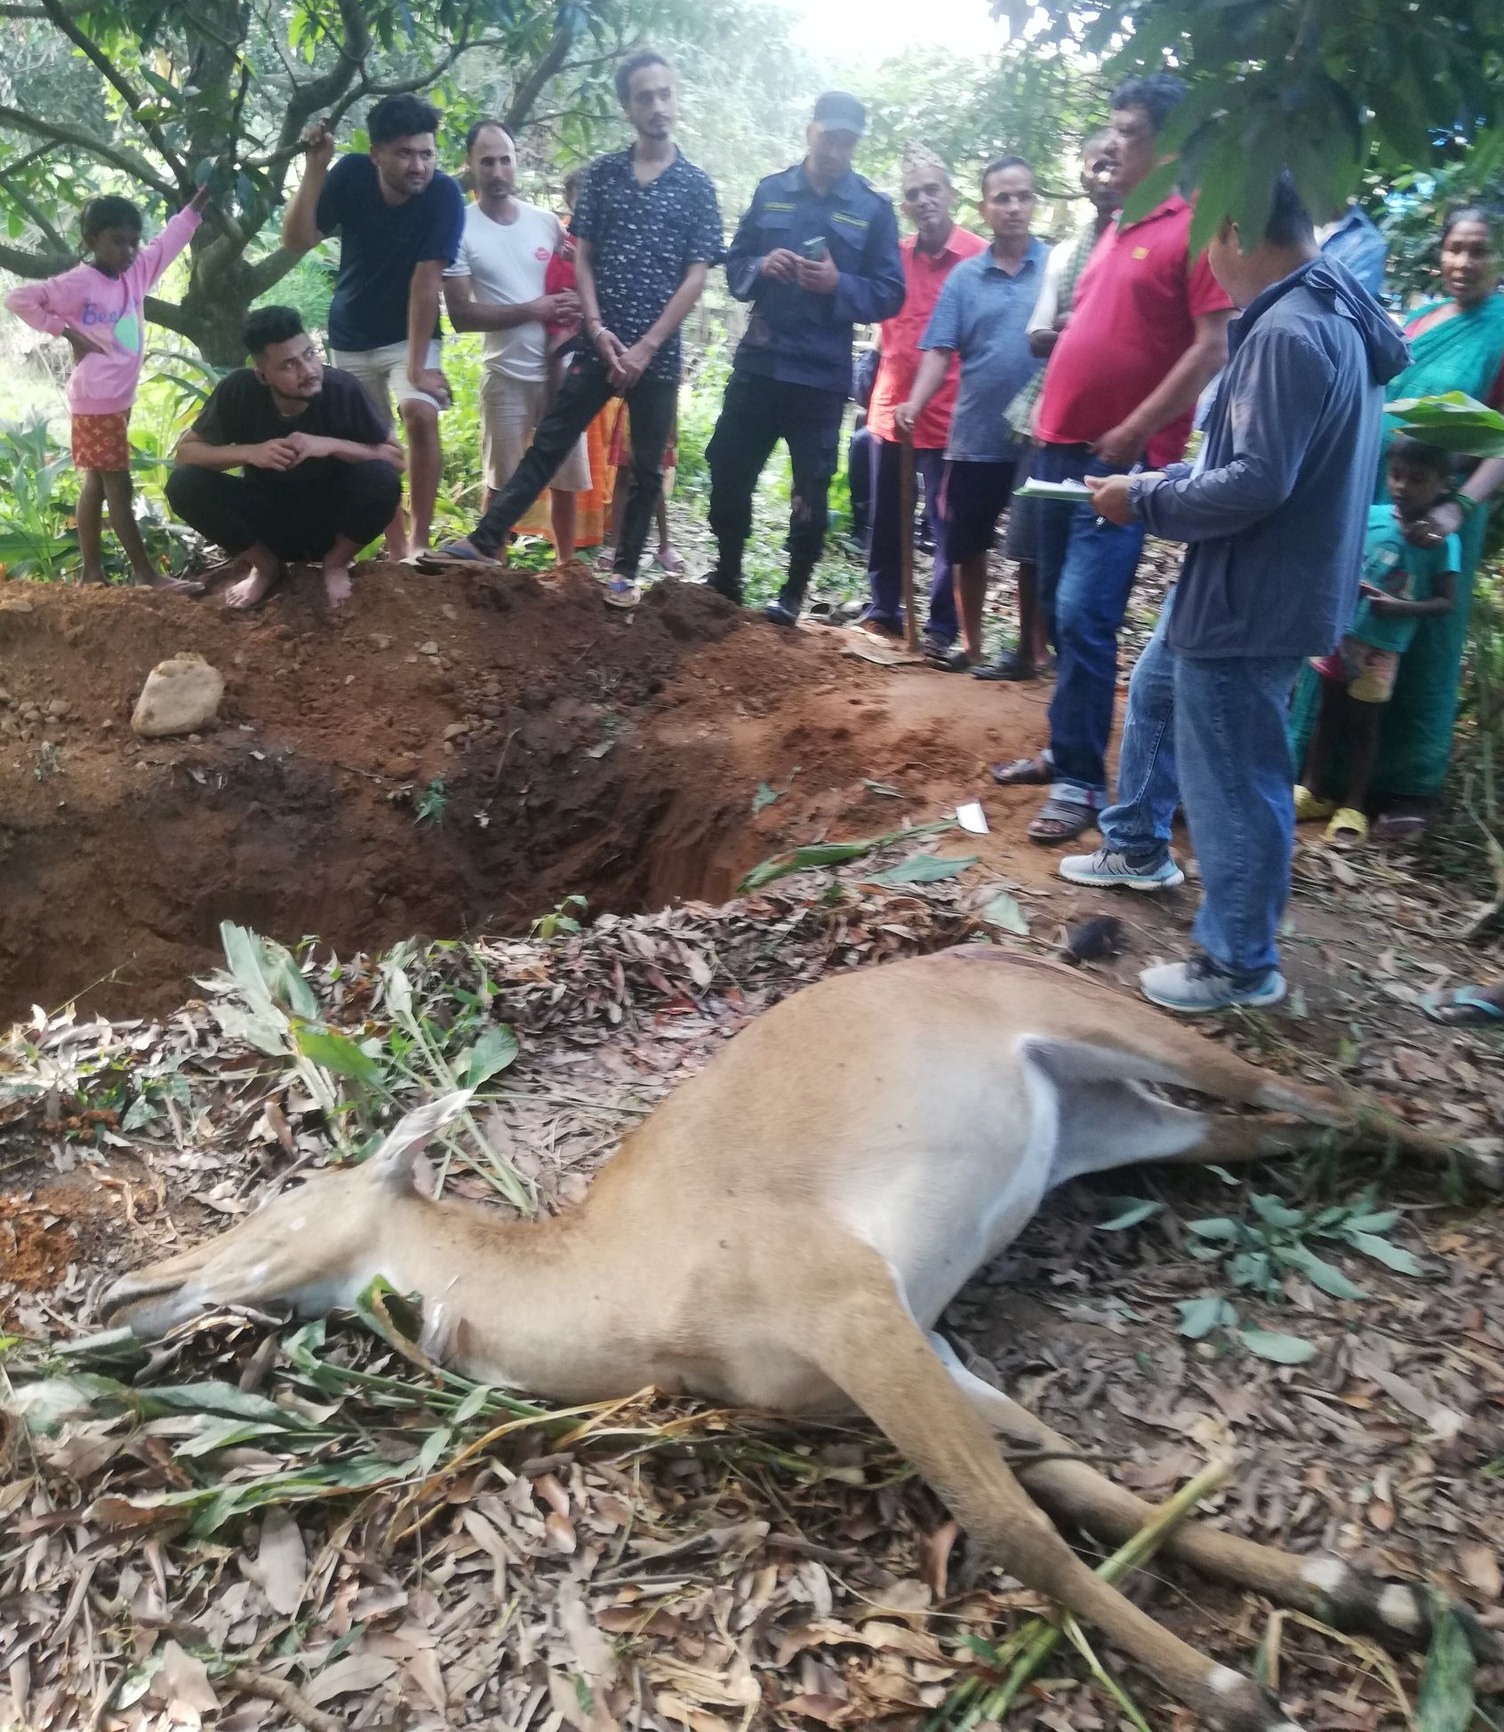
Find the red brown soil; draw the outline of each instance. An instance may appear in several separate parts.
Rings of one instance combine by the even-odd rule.
[[[219,956],[218,924],[227,918],[288,941],[316,933],[344,953],[408,938],[520,929],[571,892],[587,896],[593,911],[659,906],[679,897],[723,900],[749,866],[787,844],[880,832],[980,795],[995,820],[1033,809],[1030,790],[1004,795],[984,775],[989,760],[1036,747],[1044,737],[1044,690],[990,686],[913,667],[887,670],[842,653],[854,634],[815,628],[782,633],[694,585],[660,583],[631,616],[607,610],[588,575],[464,574],[439,581],[380,564],[361,573],[352,605],[331,617],[312,588],[293,588],[254,617],[228,615],[213,602],[138,591],[4,583],[0,600],[0,1018],[73,998],[115,1014],[168,1009]],[[181,651],[203,654],[227,679],[218,723],[200,738],[141,741],[129,731],[130,711],[152,665]],[[1044,879],[1054,858],[1022,843],[1018,821],[967,849],[1017,874]],[[443,821],[419,821],[419,803],[432,782],[442,781]],[[787,792],[754,817],[759,782]],[[897,787],[899,800],[873,792],[863,779]]]

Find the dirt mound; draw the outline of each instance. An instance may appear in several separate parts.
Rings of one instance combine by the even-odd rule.
[[[748,866],[786,842],[885,829],[975,792],[987,757],[1043,737],[1043,693],[989,688],[919,669],[885,670],[841,652],[851,633],[777,631],[694,585],[662,582],[631,616],[604,609],[596,583],[579,570],[549,580],[495,571],[436,580],[377,564],[361,573],[353,605],[331,617],[310,588],[294,588],[255,617],[230,616],[213,603],[137,591],[3,584],[0,597],[0,1018],[79,995],[110,1011],[165,1009],[218,954],[218,923],[229,918],[290,941],[315,932],[341,950],[368,949],[408,936],[519,929],[571,892],[587,895],[593,909],[659,906],[677,897],[724,898]],[[180,652],[202,654],[227,680],[216,728],[202,736],[144,742],[129,731],[131,708],[152,665]]]

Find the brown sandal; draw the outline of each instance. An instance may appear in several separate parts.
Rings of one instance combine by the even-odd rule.
[[[1096,808],[1076,802],[1051,797],[1043,805],[1028,826],[1026,833],[1033,842],[1048,846],[1073,841],[1096,824]]]
[[[1054,768],[1042,753],[1031,757],[1022,758],[992,766],[991,773],[995,781],[1002,786],[1047,786],[1055,782]]]

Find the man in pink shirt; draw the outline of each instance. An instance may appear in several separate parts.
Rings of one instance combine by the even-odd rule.
[[[1039,410],[1032,478],[1057,483],[1160,467],[1182,456],[1199,393],[1225,363],[1232,304],[1212,275],[1204,253],[1188,258],[1191,206],[1174,193],[1139,220],[1105,230],[1080,281],[1073,314],[1050,358]],[[1040,593],[1058,655],[1057,681],[1049,712],[1050,743],[1042,755],[995,767],[999,783],[1048,785],[1050,795],[1028,829],[1032,839],[1046,845],[1070,841],[1090,827],[1106,796],[1105,755],[1111,732],[1117,673],[1117,641],[1142,548],[1143,522],[1124,527],[1099,518],[1090,506],[1050,502],[1040,505],[1037,552]],[[1185,92],[1181,80],[1163,73],[1127,80],[1113,94],[1108,154],[1115,189],[1124,201],[1158,164],[1157,135]]]
[[[903,209],[916,231],[899,243],[906,288],[903,309],[880,326],[880,364],[868,412],[872,476],[871,535],[868,573],[871,601],[861,621],[877,632],[894,635],[902,632],[900,557],[904,536],[913,536],[913,523],[901,521],[901,438],[894,411],[910,397],[920,362],[919,345],[944,282],[956,264],[987,250],[985,240],[953,223],[954,192],[947,167],[924,146],[910,146],[901,162]],[[916,462],[935,527],[935,552],[926,637],[937,651],[950,647],[958,632],[952,577],[938,506],[946,443],[958,387],[960,357],[953,355],[944,382],[915,425],[913,441]]]

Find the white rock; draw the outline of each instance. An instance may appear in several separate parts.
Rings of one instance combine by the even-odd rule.
[[[224,690],[223,676],[200,655],[183,654],[159,663],[148,676],[130,721],[134,733],[149,738],[193,733],[213,722]]]

